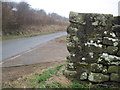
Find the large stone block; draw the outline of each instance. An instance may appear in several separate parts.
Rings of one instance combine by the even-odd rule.
[[[117,54],[119,57],[120,55],[120,49]]]
[[[80,80],[86,80],[88,76],[87,73],[88,72],[83,72],[80,76]]]
[[[103,65],[102,64],[98,64],[94,63],[90,65],[91,71],[94,72],[102,72],[103,68]]]
[[[108,69],[108,73],[120,73],[120,66],[109,66]]]
[[[69,21],[73,23],[76,23],[84,25],[86,24],[85,18],[85,14],[81,14],[74,12],[70,12],[69,17]]]
[[[90,45],[88,46],[90,51],[92,52],[103,53],[104,49],[103,47],[102,49],[102,45],[98,44],[92,44],[94,45]]]
[[[118,57],[114,55],[110,55],[107,53],[103,53],[97,61],[97,63],[102,63],[104,65],[110,65],[114,62],[120,62],[120,57]]]
[[[73,63],[68,63],[66,67],[67,67],[68,70],[75,70],[74,65]]]
[[[113,81],[115,81],[120,82],[120,74],[114,73],[113,72],[110,76],[110,80]]]
[[[76,63],[75,65],[77,73],[81,75],[83,72],[90,72],[90,68],[88,63]]]
[[[104,45],[117,46],[119,45],[119,40],[117,39],[106,37],[105,38],[104,36],[102,44],[103,43]]]
[[[115,54],[117,53],[118,49],[118,47],[112,46],[108,46],[105,51],[106,52],[110,54],[116,55]]]
[[[69,77],[74,77],[72,78],[76,77],[77,73],[76,71],[72,71],[66,70],[62,73],[66,76]]]
[[[116,36],[119,37],[120,37],[120,25],[116,25],[118,26],[114,26],[112,27],[114,32],[115,32]]]
[[[103,74],[107,74],[108,68],[107,70],[107,66],[104,66],[102,72]]]
[[[107,75],[105,75],[101,73],[90,73],[88,79],[89,81],[98,83],[102,82],[107,81],[109,80],[109,76]]]

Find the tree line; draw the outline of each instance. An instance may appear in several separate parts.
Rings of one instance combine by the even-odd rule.
[[[68,19],[59,15],[55,13],[51,13],[47,14],[43,9],[38,10],[31,8],[29,4],[25,2],[15,3],[17,2],[2,2],[2,29],[3,35],[7,35],[5,34],[12,32],[16,32],[18,31],[19,33],[18,29],[25,25],[29,26],[30,25],[39,25],[43,26],[48,25],[66,25],[68,23]]]

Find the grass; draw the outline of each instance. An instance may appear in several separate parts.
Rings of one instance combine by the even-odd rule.
[[[38,33],[34,33],[30,34],[16,35],[12,35],[6,36],[2,36],[2,40],[4,40],[15,39],[22,38],[29,37],[41,35],[53,33],[54,32],[42,32]]]
[[[61,70],[65,67],[62,67],[66,65],[64,64],[62,64],[53,68],[47,69],[49,70],[42,72],[44,73],[33,73],[31,77],[27,77],[27,79],[25,76],[25,80],[23,77],[19,82],[18,80],[16,85],[15,83],[13,87],[16,86],[18,88],[20,84],[20,86],[24,86],[24,85],[28,88],[55,88],[67,90],[68,88],[71,89],[77,88],[82,89],[97,90],[113,90],[114,88],[115,87],[110,86],[104,87],[106,86],[102,87],[104,86],[100,86],[89,84],[84,82],[84,83],[77,81],[72,81],[68,80],[72,83],[68,84],[67,82],[67,85],[65,84],[64,83],[66,79],[63,80],[63,78],[61,78],[60,79],[61,73],[63,77],[63,70]],[[114,89],[116,90],[120,90],[116,88]],[[56,80],[55,78],[56,76]],[[62,83],[61,81],[62,79]],[[19,83],[20,82],[22,83]],[[28,83],[25,83],[26,82]]]
[[[63,64],[61,65],[60,65],[54,68],[52,68],[47,71],[46,71],[42,74],[35,73],[34,75],[37,75],[39,77],[32,79],[28,80],[32,83],[36,82],[40,84],[40,83],[44,83],[46,80],[50,78],[52,74],[56,74],[57,72],[64,64]]]

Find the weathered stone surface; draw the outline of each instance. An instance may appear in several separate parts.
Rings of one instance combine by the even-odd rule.
[[[120,82],[120,74],[114,73],[113,72],[110,76],[110,80],[113,81],[115,81]]]
[[[119,57],[120,55],[120,49],[117,54]]]
[[[103,44],[113,46],[118,46],[119,44],[119,39],[107,37],[104,37],[103,40]]]
[[[106,52],[110,54],[116,54],[118,50],[118,47],[110,46],[109,45],[106,49]]]
[[[70,77],[76,77],[77,73],[78,72],[74,71],[65,70],[64,73],[65,76]]]
[[[91,13],[82,13],[70,12],[69,17],[69,21],[73,23],[77,23],[83,25],[90,23],[92,24],[90,25],[97,26],[105,26],[109,25],[112,26],[112,21],[113,17],[112,19],[113,16],[109,14],[103,15],[105,14],[101,14],[93,13],[95,14]],[[87,17],[87,21],[86,19]]]
[[[89,72],[90,71],[89,64],[85,63],[77,63],[76,65],[75,63],[76,71],[79,73],[77,74],[82,74],[84,72]]]
[[[90,49],[90,51],[94,52],[98,52],[101,53],[105,50],[101,47],[103,46],[100,46],[100,44],[96,45],[92,45],[88,46]]]
[[[75,12],[70,12],[69,17],[69,21],[73,23],[84,24],[82,25],[86,24],[85,19],[85,18],[84,14],[79,14]]]
[[[98,64],[94,63],[90,65],[91,71],[94,72],[101,72],[103,69],[103,65],[102,64]]]
[[[109,76],[107,75],[105,75],[101,73],[90,73],[88,79],[89,81],[94,82],[99,82],[97,83],[107,81],[109,80]]]
[[[102,72],[103,74],[107,74],[107,70],[108,72],[107,67],[108,66],[104,66]]]
[[[75,44],[72,42],[68,42],[67,45],[67,47],[74,48],[75,48]]]
[[[112,26],[113,30],[115,33],[117,37],[120,37],[120,26],[113,26],[113,28]]]
[[[120,66],[109,66],[108,69],[108,73],[116,73],[120,72]]]
[[[74,27],[73,23],[72,25],[71,23],[70,25],[67,29],[67,34],[68,32],[71,36],[75,36],[77,34],[78,28]]]
[[[112,40],[107,39],[109,38],[104,38],[103,40],[103,44],[108,45],[113,45],[113,44]]]
[[[80,80],[86,80],[88,75],[87,76],[87,72],[83,72],[80,77]]]
[[[113,18],[113,16],[111,15],[105,14],[87,13],[82,13],[70,12],[69,18],[70,24],[67,30],[68,35],[67,36],[67,48],[70,54],[68,58],[67,59],[69,60],[69,64],[67,65],[68,69],[75,70],[76,70],[77,74],[77,78],[78,78],[81,80],[87,80],[89,81],[98,83],[106,81],[116,81],[117,83],[118,76],[110,73],[114,73],[118,74],[119,72],[117,66],[120,66],[120,37],[117,37],[120,35],[116,32],[119,32],[118,28],[117,28],[113,26],[112,28],[113,22],[112,24]],[[68,74],[69,77],[72,74]],[[111,79],[110,80],[110,75],[111,75]],[[114,77],[116,76],[116,78]]]
[[[103,53],[100,57],[97,62],[100,63],[104,64],[105,65],[109,65],[113,62],[115,62],[120,61],[120,57],[118,57],[114,55],[110,55],[106,53]]]
[[[68,63],[67,66],[68,70],[75,70],[74,65],[73,67],[73,63]]]
[[[116,61],[118,62],[111,62],[110,65],[113,65],[120,66],[120,61]]]

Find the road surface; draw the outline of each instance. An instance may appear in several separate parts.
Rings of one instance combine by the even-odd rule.
[[[2,61],[4,61],[10,58],[19,54],[23,52],[31,49],[38,46],[39,45],[46,43],[46,42],[59,37],[66,35],[66,32],[59,32],[61,33],[57,33],[46,35],[38,36],[26,38],[16,40],[12,40],[6,41],[2,43]]]

